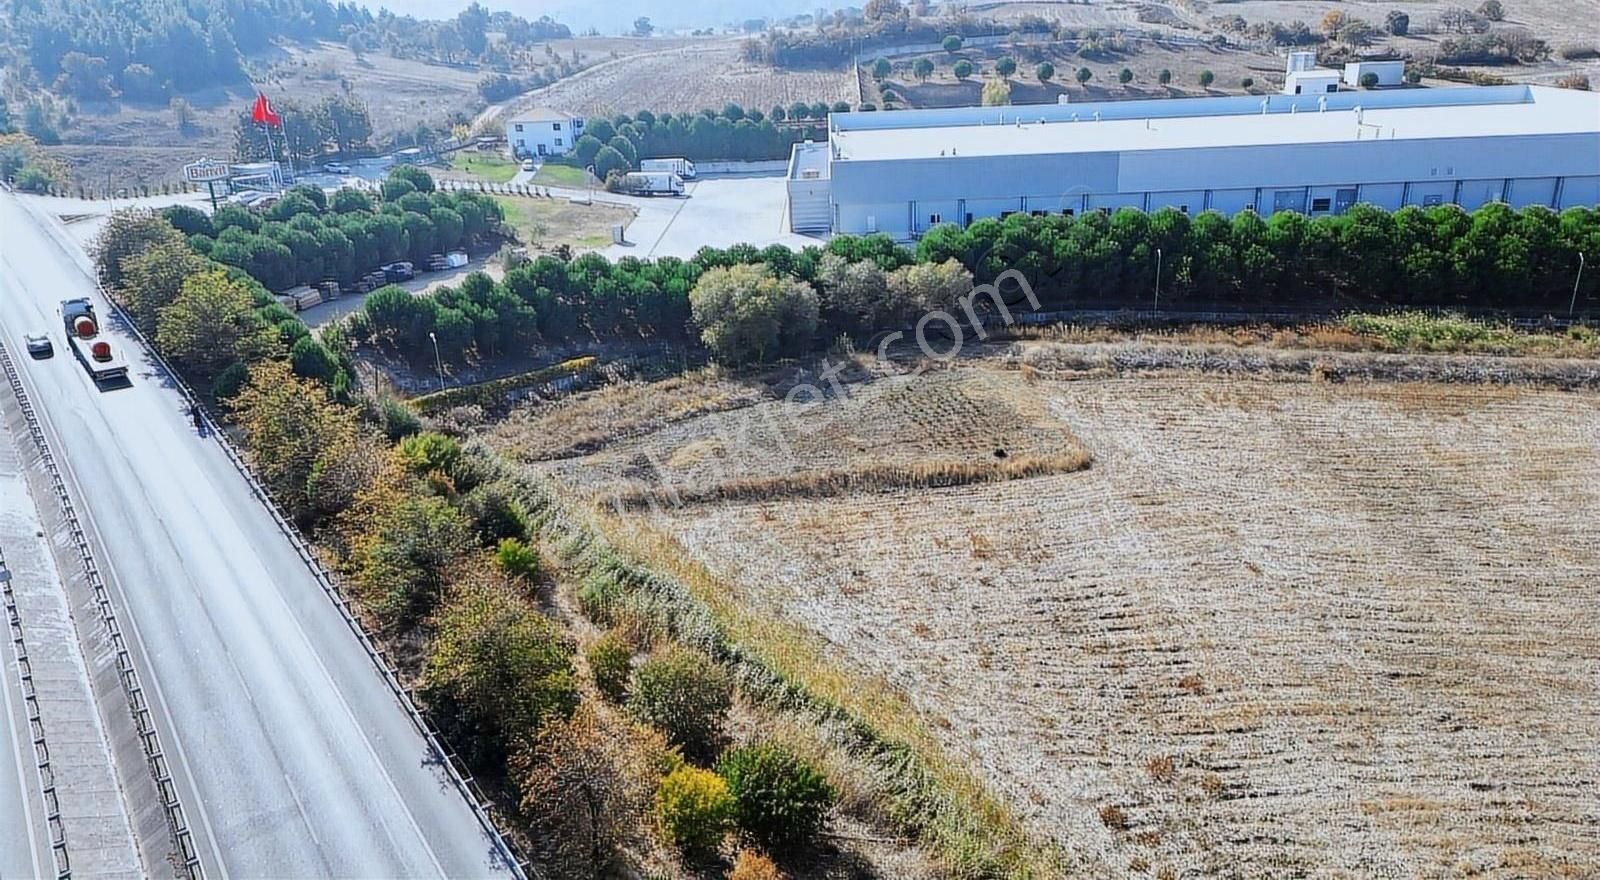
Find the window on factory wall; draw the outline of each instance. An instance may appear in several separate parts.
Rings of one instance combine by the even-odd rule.
[[[1443,201],[1442,195],[1436,195],[1429,195],[1424,197],[1423,204],[1426,206],[1437,206],[1442,205]]]
[[[1075,209],[1070,208],[1066,208],[1062,210],[1062,215],[1066,217],[1073,217],[1075,214]]]
[[[1049,212],[1045,210],[1032,210],[1029,214],[1033,217],[1043,217],[1047,216]]]
[[[515,124],[515,131],[520,133],[524,130],[522,124],[518,123],[519,124]]]
[[[556,121],[553,125],[553,130],[557,131],[561,131],[561,123]]]
[[[554,139],[554,146],[563,146],[563,139],[558,137]]]
[[[1178,206],[1180,213],[1187,215],[1189,212],[1189,207],[1186,203]]]
[[[1325,213],[1329,211],[1331,206],[1331,200],[1328,198],[1313,198],[1312,203],[1312,213]]]
[[[1299,84],[1295,86],[1294,94],[1298,95],[1302,93],[1302,88]]]
[[[1337,83],[1329,83],[1326,88],[1326,92],[1333,93],[1338,91],[1338,87]]]
[[[943,221],[940,213],[933,213],[929,215],[928,222],[930,226],[934,226],[938,225]]]

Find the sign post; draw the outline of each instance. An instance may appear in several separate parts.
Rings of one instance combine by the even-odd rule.
[[[215,182],[229,178],[230,170],[229,164],[204,158],[199,161],[184,166],[184,177],[187,182],[194,183],[206,183],[213,209],[217,208],[217,196],[215,190]]]

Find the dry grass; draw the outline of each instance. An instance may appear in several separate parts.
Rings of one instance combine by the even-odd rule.
[[[766,113],[774,104],[846,100],[855,103],[856,96],[851,74],[844,70],[780,70],[744,64],[739,57],[739,41],[721,39],[635,55],[619,63],[599,65],[554,84],[528,100],[578,113],[609,116],[648,109],[654,112],[696,112],[706,108],[719,109],[730,102]]]
[[[1092,470],[995,484],[705,508],[616,520],[618,529],[666,530],[653,559],[686,551],[729,591],[722,600],[820,633],[832,662],[883,673],[904,690],[945,749],[983,772],[1030,824],[1098,872],[1115,873],[1141,857],[1157,868],[1212,877],[1333,873],[1514,876],[1600,871],[1600,844],[1584,830],[1598,821],[1592,661],[1600,652],[1600,619],[1589,586],[1600,580],[1600,559],[1584,511],[1600,510],[1600,410],[1594,395],[1504,387],[1309,382],[1181,375],[1023,383],[1096,457]]]
[[[1389,316],[1354,314],[1340,321],[1289,326],[1270,324],[1235,325],[1197,324],[1154,328],[1069,324],[1013,327],[1009,334],[1020,340],[1074,343],[1138,343],[1187,346],[1204,345],[1291,350],[1402,353],[1448,353],[1588,359],[1600,359],[1600,332],[1580,326],[1567,331],[1530,332],[1514,330],[1505,326],[1456,318],[1426,318],[1416,314]]]
[[[850,492],[950,486],[1074,471],[1086,467],[1089,459],[1065,425],[1044,410],[1038,397],[1010,377],[988,371],[962,370],[882,379],[840,387],[843,393],[815,402],[775,400],[681,420],[650,420],[664,428],[610,445],[595,454],[552,464],[549,469],[571,484],[583,486],[592,496],[637,505],[663,498],[680,502],[732,501],[779,497],[828,497]],[[538,419],[520,430],[537,436],[553,430]]]

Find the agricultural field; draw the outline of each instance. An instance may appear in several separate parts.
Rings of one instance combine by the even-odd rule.
[[[954,54],[942,52],[893,55],[894,71],[888,82],[906,107],[938,107],[977,104],[983,77],[993,74],[995,60],[1006,55],[1019,63],[1012,90],[1013,104],[1053,103],[1062,95],[1075,102],[1216,94],[1273,93],[1283,84],[1281,51],[1237,33],[1223,33],[1212,19],[1239,15],[1248,23],[1303,21],[1316,30],[1325,13],[1335,10],[1373,25],[1379,30],[1361,54],[1431,58],[1450,33],[1435,32],[1435,21],[1447,6],[1422,2],[1328,2],[1324,0],[1243,0],[1224,4],[1158,3],[1122,4],[1011,3],[973,6],[972,13],[1010,21],[1025,15],[1045,17],[1079,33],[1096,32],[1109,44],[1111,34],[1123,33],[1125,49],[1084,55],[1082,40],[1057,41],[1027,36],[998,46],[970,47]],[[1506,20],[1493,25],[1497,32],[1521,30],[1548,42],[1553,51],[1549,60],[1521,65],[1458,65],[1463,69],[1523,82],[1550,84],[1575,73],[1600,82],[1600,35],[1585,21],[1571,15],[1569,6],[1549,0],[1506,0]],[[1408,13],[1412,27],[1406,36],[1391,36],[1382,30],[1391,9]],[[936,65],[934,74],[925,81],[913,77],[913,63],[924,58]],[[1055,67],[1054,82],[1040,83],[1034,73],[1040,61],[1050,61]],[[974,69],[966,83],[954,78],[952,66],[965,59]],[[1088,68],[1093,77],[1081,87],[1072,76],[1079,67]],[[1593,58],[1567,58],[1574,48],[1594,49]],[[1216,77],[1210,88],[1201,88],[1199,76],[1208,69]],[[1210,39],[1220,35],[1231,41],[1228,47],[1208,45]],[[1172,72],[1172,81],[1164,87],[1157,80],[1162,69]],[[1135,75],[1126,86],[1117,77],[1125,67]],[[867,95],[877,93],[877,84],[863,76]]]
[[[599,64],[526,97],[519,106],[537,103],[581,114],[610,116],[647,109],[657,112],[693,112],[734,102],[744,107],[764,110],[780,103],[857,100],[851,73],[845,70],[777,70],[741,61],[739,41],[720,39],[639,54],[611,63]]]
[[[1600,508],[1600,410],[1593,361],[1566,362],[1590,390],[1560,391],[1525,385],[1337,380],[1321,371],[1220,375],[1173,369],[1086,369],[1066,344],[1036,341],[916,377],[847,371],[844,392],[782,400],[799,380],[830,387],[812,374],[739,378],[715,372],[622,385],[519,413],[488,431],[488,441],[603,507],[653,487],[658,506],[623,505],[628,527],[657,535],[720,578],[739,602],[819,636],[837,664],[903,690],[946,750],[982,774],[1039,835],[1060,843],[1074,872],[1090,876],[1591,876],[1600,871],[1600,774],[1592,661],[1600,652],[1600,613],[1592,598],[1600,562],[1587,513]],[[1005,472],[1006,460],[1057,460],[1057,468]],[[959,464],[981,477],[930,483]]]

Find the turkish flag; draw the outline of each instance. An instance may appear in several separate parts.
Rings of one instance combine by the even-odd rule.
[[[281,117],[274,111],[263,93],[258,94],[251,111],[251,117],[254,123],[271,126],[281,126]]]

